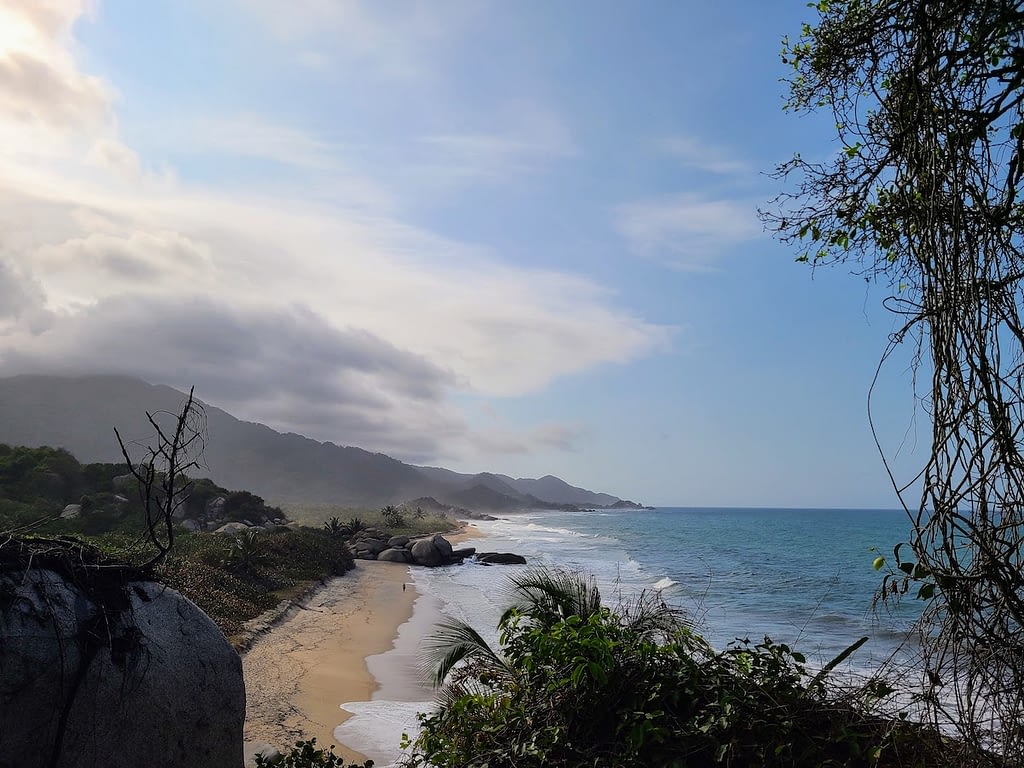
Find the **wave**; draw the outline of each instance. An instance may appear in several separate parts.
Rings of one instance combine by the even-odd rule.
[[[658,591],[662,591],[680,583],[668,577],[667,577],[661,579],[654,584],[654,589]]]

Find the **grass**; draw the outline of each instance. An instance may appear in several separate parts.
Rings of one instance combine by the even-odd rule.
[[[242,555],[234,545],[242,538],[206,533],[197,533],[180,537],[160,573],[163,581],[189,598],[211,617],[230,640],[238,635],[245,622],[276,606],[281,600],[300,594],[311,584],[328,577],[343,574],[355,566],[352,556],[345,542],[316,529],[304,528],[297,530],[256,534]]]

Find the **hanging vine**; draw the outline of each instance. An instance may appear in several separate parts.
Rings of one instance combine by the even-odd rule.
[[[890,477],[913,525],[908,549],[895,550],[896,569],[886,584],[927,601],[920,623],[922,701],[937,724],[956,728],[964,746],[993,750],[1020,764],[1024,757],[1024,615],[1024,320],[1024,205],[1019,199],[1024,171],[1024,3],[1003,0],[824,0],[815,4],[817,23],[805,25],[798,41],[785,41],[783,58],[791,67],[789,109],[797,112],[828,111],[834,119],[841,150],[824,162],[810,162],[798,155],[779,169],[778,177],[797,186],[779,196],[763,218],[783,241],[799,247],[798,258],[815,266],[842,263],[894,290],[886,305],[903,319],[882,360],[902,346],[911,345],[922,382],[917,397],[932,426],[930,452],[920,472],[909,478]]]

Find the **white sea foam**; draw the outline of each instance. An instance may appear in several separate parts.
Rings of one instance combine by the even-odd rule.
[[[678,582],[668,577],[664,577],[658,581],[654,585],[654,589],[660,592],[678,584]]]
[[[401,758],[403,751],[400,747],[402,733],[415,734],[418,729],[417,713],[430,709],[431,702],[375,701],[366,702],[351,702],[342,704],[341,708],[351,713],[351,717],[334,730],[335,739],[372,758],[378,768],[386,768],[393,765]]]

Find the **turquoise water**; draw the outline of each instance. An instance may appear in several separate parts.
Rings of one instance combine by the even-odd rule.
[[[871,666],[871,659],[885,656],[900,642],[917,605],[903,605],[898,616],[872,610],[872,601],[883,576],[871,566],[876,554],[890,554],[895,544],[908,538],[909,523],[903,510],[668,508],[652,510],[544,515],[544,525],[579,531],[616,542],[668,601],[687,610],[700,619],[709,638],[719,646],[744,636],[757,641],[765,634],[828,660],[865,634],[870,637],[861,666]],[[631,590],[648,586],[634,579]]]

